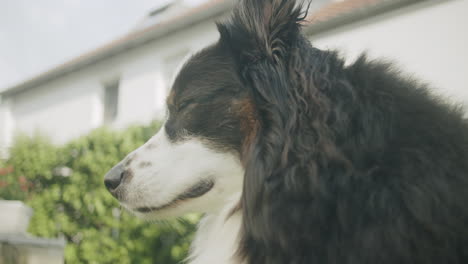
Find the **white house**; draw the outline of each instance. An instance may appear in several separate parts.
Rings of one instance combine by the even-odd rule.
[[[5,150],[11,144],[13,136],[19,132],[30,134],[40,131],[49,135],[57,143],[62,143],[86,133],[104,124],[120,129],[134,123],[147,123],[154,119],[161,118],[165,115],[164,102],[172,76],[181,60],[189,54],[215,41],[218,35],[214,22],[226,15],[232,6],[232,0],[209,0],[195,7],[184,7],[181,1],[151,12],[139,26],[127,35],[104,46],[65,63],[40,75],[8,88],[0,93],[0,146]],[[432,84],[438,92],[463,103],[468,103],[468,87],[466,83],[468,72],[468,0],[316,0],[310,15],[310,24],[304,29],[315,46],[322,48],[339,48],[350,61],[366,49],[372,57],[385,57],[394,60],[404,69],[415,76]]]

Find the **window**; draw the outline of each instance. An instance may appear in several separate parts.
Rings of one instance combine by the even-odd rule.
[[[109,124],[113,122],[117,117],[118,113],[119,91],[120,80],[116,80],[108,83],[104,85],[104,94],[103,101],[104,109],[103,114],[104,112],[103,120],[104,124]]]

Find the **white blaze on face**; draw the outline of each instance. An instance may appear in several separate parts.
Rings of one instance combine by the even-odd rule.
[[[124,183],[124,199],[120,201],[124,206],[139,216],[148,219],[158,218],[175,217],[191,212],[212,212],[220,209],[234,193],[238,193],[242,189],[243,169],[237,155],[229,152],[217,152],[207,146],[208,141],[193,137],[174,143],[169,140],[163,126],[155,136],[142,146],[133,152],[123,161],[128,163],[126,169],[131,171],[132,176],[130,180]],[[144,207],[153,208],[164,206],[171,203],[190,189],[204,181],[211,181],[215,184],[211,190],[199,197],[183,200],[165,208],[148,213],[142,213],[134,210]]]

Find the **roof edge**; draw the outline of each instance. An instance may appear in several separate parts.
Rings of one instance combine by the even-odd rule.
[[[333,16],[323,21],[321,21],[319,17],[315,22],[315,15],[311,15],[307,20],[311,23],[304,27],[304,33],[308,35],[312,35],[317,34],[337,28],[344,25],[367,19],[368,18],[373,17],[414,4],[422,2],[427,2],[430,0],[391,0],[377,1],[367,0],[368,4],[364,7],[356,8],[348,12],[342,13],[336,16]]]

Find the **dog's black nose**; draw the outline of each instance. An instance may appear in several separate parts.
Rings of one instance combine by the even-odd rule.
[[[104,183],[107,189],[113,194],[114,194],[114,192],[118,187],[121,183],[123,179],[125,174],[124,172],[124,168],[122,164],[118,164],[107,173],[104,178]]]

